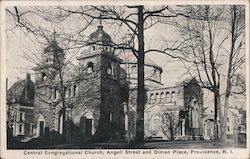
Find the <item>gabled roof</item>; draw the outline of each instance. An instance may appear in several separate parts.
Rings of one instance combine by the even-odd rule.
[[[18,102],[20,99],[22,95],[25,88],[26,82],[26,80],[20,80],[16,82],[10,87],[11,88],[7,91],[6,100],[7,98],[7,102]]]
[[[7,103],[30,103],[34,98],[34,91],[35,87],[34,83],[30,80],[29,81],[25,80],[19,80],[13,84],[8,90],[6,94],[6,97]],[[29,91],[29,93],[27,94],[25,94],[25,90],[28,89]],[[25,98],[25,96],[28,96],[28,98]]]

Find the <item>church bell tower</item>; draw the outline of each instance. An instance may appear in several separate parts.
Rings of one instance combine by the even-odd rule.
[[[98,125],[96,125],[96,130],[94,135],[103,139],[106,138],[113,139],[117,138],[121,138],[122,134],[123,125],[122,116],[123,110],[121,105],[120,92],[121,94],[120,77],[120,65],[122,60],[114,55],[114,47],[113,42],[110,36],[103,30],[103,26],[100,24],[95,32],[91,33],[88,40],[88,45],[86,48],[77,59],[79,61],[82,68],[84,70],[89,74],[95,74],[95,79],[96,83],[101,83],[94,89],[100,90],[100,96],[99,100],[98,111],[94,112],[99,112],[98,119]]]
[[[38,84],[43,84],[48,78],[49,75],[50,77],[56,74],[56,71],[61,69],[63,67],[65,58],[64,55],[63,49],[59,47],[55,38],[55,36],[49,43],[49,44],[44,50],[42,57],[41,63],[36,66],[33,70],[36,72],[35,83]]]

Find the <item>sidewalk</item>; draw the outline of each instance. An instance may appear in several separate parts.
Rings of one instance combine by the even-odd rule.
[[[15,145],[11,148],[18,149],[69,149],[217,149],[226,148],[224,149],[231,148],[246,148],[246,145],[237,145],[239,146],[233,145],[224,145],[226,146],[219,145],[215,145],[210,141],[146,141],[143,145],[139,146],[135,145],[130,145],[127,143],[123,141],[124,142],[120,142],[100,143],[85,143],[73,144],[75,143],[69,144],[42,144],[22,143]]]

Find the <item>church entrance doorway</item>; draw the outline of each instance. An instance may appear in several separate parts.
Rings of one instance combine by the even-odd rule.
[[[87,119],[85,120],[86,128],[86,136],[91,136],[92,134],[92,119]]]
[[[44,121],[40,121],[39,124],[39,135],[42,136],[44,135]]]

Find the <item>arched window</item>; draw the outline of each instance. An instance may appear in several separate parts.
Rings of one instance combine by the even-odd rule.
[[[164,101],[164,93],[162,92],[160,96],[160,102],[163,103]]]
[[[104,51],[108,51],[108,46],[104,46]]]
[[[166,92],[166,100],[164,101],[169,102],[170,102],[170,93],[168,92]]]
[[[152,135],[157,135],[160,129],[160,125],[161,121],[160,123],[160,117],[156,115],[155,114],[152,118],[152,126],[151,131],[152,129]]]
[[[114,120],[114,112],[110,112],[109,116],[110,120],[110,122],[111,124]]]
[[[171,94],[171,101],[174,102],[175,102],[176,98],[175,100],[175,94],[174,90]]]
[[[132,65],[131,68],[131,73],[135,71],[136,71],[136,65]]]
[[[191,109],[192,113],[191,111],[192,115],[192,124],[193,128],[199,128],[199,116],[198,103],[196,99],[194,97],[191,102],[191,106],[192,108]]]
[[[63,115],[60,111],[59,117],[58,126],[59,133],[62,134],[63,132]]]
[[[107,73],[108,75],[112,75],[113,71],[112,73],[112,66],[113,65],[109,64],[107,66]]]
[[[73,85],[73,96],[74,98],[77,94],[77,85]]]
[[[153,104],[155,103],[155,97],[153,93],[151,93],[150,98],[150,103]]]
[[[93,73],[94,69],[94,65],[93,62],[89,62],[87,65],[87,73],[89,74]]]
[[[41,114],[39,114],[37,118],[37,135],[39,136],[43,136],[45,132],[45,127],[46,125],[44,116]]]
[[[56,99],[57,97],[57,91],[55,87],[53,90],[53,98]]]
[[[155,99],[156,97],[156,103],[159,103],[160,99],[159,101],[160,97],[159,99],[159,93],[156,93]]]
[[[94,46],[92,46],[92,50],[96,50],[96,47]]]
[[[47,77],[46,78],[46,73],[42,72],[42,81],[45,81]]]

